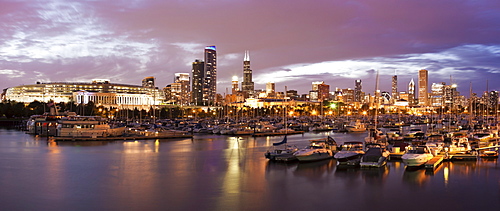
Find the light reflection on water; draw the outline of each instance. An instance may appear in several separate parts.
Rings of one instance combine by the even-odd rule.
[[[268,162],[264,157],[264,152],[271,147],[272,143],[281,141],[284,137],[253,137],[249,136],[235,137],[213,135],[197,136],[191,139],[120,141],[63,142],[54,143],[42,138],[36,138],[19,131],[0,129],[0,210],[43,210],[47,209],[66,210],[266,210],[311,210],[315,209],[374,210],[422,210],[420,206],[408,206],[425,202],[425,210],[471,209],[476,210],[496,209],[500,203],[500,169],[496,160],[445,162],[434,171],[422,169],[408,169],[400,161],[390,161],[386,167],[377,169],[339,168],[334,159],[308,163],[282,163]],[[348,134],[338,133],[308,133],[301,135],[288,135],[288,143],[301,147],[307,146],[308,140],[331,136],[339,143],[363,139],[367,133]]]

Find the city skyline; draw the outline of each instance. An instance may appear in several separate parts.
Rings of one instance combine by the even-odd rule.
[[[323,81],[330,86],[331,91],[337,88],[354,88],[355,80],[361,80],[364,93],[374,93],[376,71],[380,74],[380,90],[391,92],[391,76],[398,75],[398,90],[405,91],[411,79],[418,80],[418,70],[428,69],[428,84],[454,81],[462,95],[468,96],[470,83],[474,93],[481,93],[487,90],[500,90],[500,84],[493,83],[499,79],[500,43],[500,3],[492,0],[479,2],[459,1],[378,1],[374,2],[354,1],[317,1],[313,3],[299,1],[289,4],[279,1],[217,1],[213,2],[197,1],[180,2],[160,1],[144,1],[124,2],[90,1],[0,1],[0,19],[3,24],[0,39],[0,81],[3,89],[24,84],[33,84],[37,82],[86,81],[96,78],[105,78],[114,83],[139,84],[144,77],[152,76],[156,78],[156,86],[161,88],[172,82],[175,73],[191,71],[193,61],[204,58],[203,51],[205,46],[217,45],[217,92],[222,93],[231,88],[232,77],[237,76],[241,84],[243,77],[243,59],[247,50],[251,52],[253,81],[256,89],[265,89],[267,82],[275,81],[276,91],[284,91],[285,86],[302,94],[309,93],[313,81]],[[205,21],[209,15],[212,21]]]

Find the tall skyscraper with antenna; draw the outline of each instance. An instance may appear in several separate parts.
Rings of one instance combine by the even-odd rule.
[[[245,53],[243,63],[243,79],[241,89],[243,91],[245,98],[246,98],[253,95],[254,91],[254,83],[252,80],[252,71],[250,68],[250,62],[249,51],[245,51]]]

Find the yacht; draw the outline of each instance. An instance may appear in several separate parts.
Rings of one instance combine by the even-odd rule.
[[[352,122],[348,125],[345,126],[345,129],[349,132],[365,132],[367,130],[364,124],[359,120],[358,120],[354,122]]]
[[[123,135],[125,131],[125,127],[111,128],[111,126],[107,123],[107,119],[99,116],[74,116],[70,115],[72,116],[63,117],[59,120],[57,122],[56,136],[61,137],[88,137],[92,138],[114,136],[118,136]]]
[[[354,141],[352,142],[346,142],[342,144],[341,149],[340,151],[336,153],[334,157],[337,161],[338,166],[339,165],[358,165],[360,162],[361,157],[366,153],[363,149],[363,142]]]
[[[409,150],[408,150],[403,154],[401,158],[403,162],[404,163],[408,166],[414,167],[423,165],[434,157],[431,152],[431,151],[428,146],[422,145],[418,146],[414,146],[416,147],[409,146]]]
[[[365,146],[367,149],[365,153],[361,158],[360,165],[362,167],[380,167],[385,166],[389,157],[390,153],[385,147],[383,147],[379,144],[374,143],[370,143]]]
[[[310,144],[307,148],[301,149],[297,151],[293,154],[299,161],[314,161],[332,158],[334,154],[337,150],[337,145],[334,139],[330,137],[326,138],[313,140],[310,140]]]
[[[464,154],[470,152],[472,148],[467,137],[467,134],[460,132],[455,132],[457,133],[452,133],[447,135],[448,137],[449,138],[445,139],[444,152],[448,154]]]

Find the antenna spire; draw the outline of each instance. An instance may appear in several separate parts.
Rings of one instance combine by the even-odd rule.
[[[244,59],[244,61],[250,61],[249,52],[247,49],[245,52]]]

